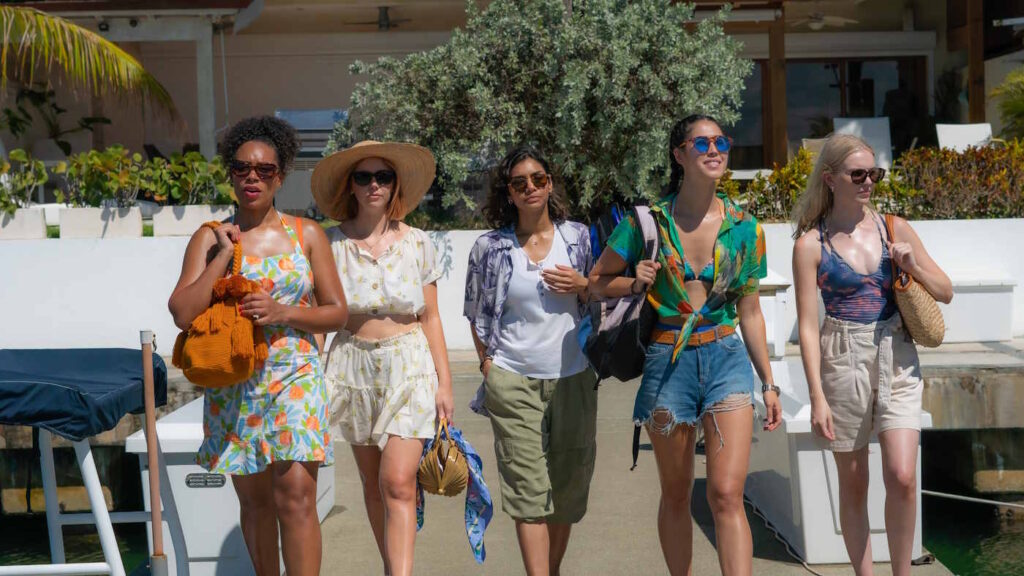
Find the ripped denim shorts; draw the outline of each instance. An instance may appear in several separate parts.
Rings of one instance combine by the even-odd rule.
[[[746,349],[738,333],[700,346],[687,347],[680,351],[676,363],[672,362],[672,345],[652,342],[647,348],[642,380],[636,396],[633,417],[635,425],[652,423],[650,430],[667,434],[678,424],[695,426],[706,413],[716,413],[716,405],[729,398],[720,408],[735,409],[746,405],[738,406],[731,395],[744,394],[752,401],[754,388],[754,375]],[[652,413],[668,411],[671,416],[664,425],[653,426]]]

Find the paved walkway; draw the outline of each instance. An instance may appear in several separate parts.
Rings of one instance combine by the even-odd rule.
[[[659,490],[655,463],[651,451],[641,451],[638,468],[630,473],[631,413],[636,383],[609,382],[601,387],[598,429],[598,455],[588,515],[575,529],[562,567],[565,575],[602,575],[667,574],[660,549],[655,525]],[[470,412],[466,405],[480,380],[473,353],[452,352],[457,422],[484,460],[484,474],[492,490],[497,509],[486,535],[488,557],[483,567],[475,564],[464,534],[462,495],[452,499],[428,495],[424,527],[417,539],[415,575],[524,575],[512,520],[501,511],[490,421]],[[380,560],[365,516],[358,477],[350,451],[344,443],[336,444],[336,508],[323,525],[324,575],[366,575],[382,573]],[[698,453],[694,499],[694,575],[719,574],[711,514],[704,496],[705,459]],[[748,509],[754,540],[754,575],[794,575],[811,574],[787,554],[784,548]],[[947,575],[951,573],[939,564],[914,569],[915,576]],[[827,575],[852,574],[850,566],[813,566],[815,571]],[[877,566],[876,575],[892,574],[887,566]]]

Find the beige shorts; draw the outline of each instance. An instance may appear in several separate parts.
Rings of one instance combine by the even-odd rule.
[[[887,320],[869,324],[863,324],[826,317],[821,332],[821,379],[824,396],[832,412],[835,441],[818,438],[824,446],[835,452],[855,451],[867,445],[874,430],[880,432],[898,428],[920,430],[923,382],[916,348],[904,326],[897,312]]]

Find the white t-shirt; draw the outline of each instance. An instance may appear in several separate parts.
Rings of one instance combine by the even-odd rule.
[[[542,280],[541,270],[555,268],[557,264],[571,266],[567,248],[557,230],[549,252],[539,263],[532,263],[517,241],[511,253],[513,269],[499,326],[499,340],[492,362],[498,366],[523,376],[544,379],[561,378],[578,374],[587,368],[587,361],[577,342],[579,311],[576,294],[558,294],[549,289]]]

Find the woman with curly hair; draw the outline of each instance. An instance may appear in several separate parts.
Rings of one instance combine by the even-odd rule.
[[[332,331],[345,324],[348,315],[345,298],[325,233],[315,222],[284,216],[275,210],[273,200],[300,146],[294,128],[282,120],[266,116],[243,119],[228,130],[219,152],[228,167],[237,203],[237,215],[214,230],[204,226],[192,236],[185,253],[181,275],[168,303],[176,325],[184,331],[210,305],[214,282],[231,271],[234,243],[241,243],[244,256],[240,274],[263,285],[263,291],[244,297],[239,310],[263,328],[270,353],[268,359],[244,382],[231,387],[205,390],[203,442],[196,461],[210,472],[230,475],[239,500],[242,533],[258,576],[279,574],[279,540],[287,574],[294,576],[320,574],[321,538],[316,506],[317,468],[333,461],[332,441],[327,431],[328,399],[314,334]]]
[[[533,148],[521,147],[510,151],[500,164],[484,212],[494,230],[479,237],[470,253],[463,314],[469,319],[484,381],[471,408],[489,415],[494,433],[504,511],[513,517],[524,564],[528,575],[558,574],[573,525],[585,516],[596,453],[597,377],[579,346],[577,332],[588,298],[588,276],[592,263],[588,227],[568,220],[568,210],[559,190],[554,189],[549,163]]]

